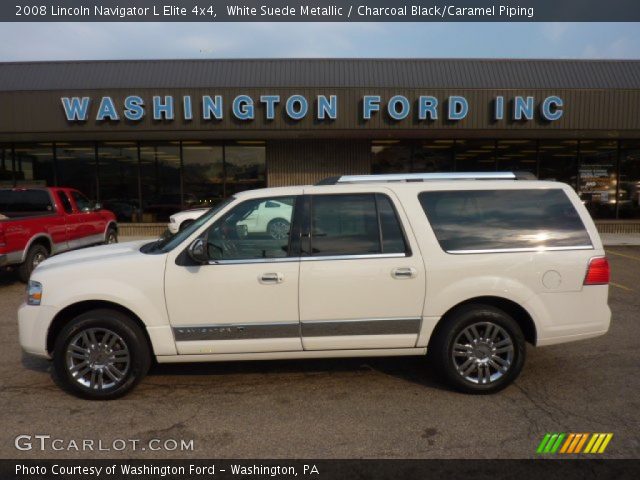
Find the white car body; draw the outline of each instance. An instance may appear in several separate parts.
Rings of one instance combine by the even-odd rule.
[[[170,216],[167,226],[171,234],[175,234],[179,232],[182,227],[183,229],[183,224],[186,220],[185,226],[192,221],[195,220],[205,213],[209,208],[195,208],[178,212]]]
[[[608,284],[583,286],[590,259],[606,255],[596,227],[575,192],[568,185],[542,181],[446,180],[429,182],[347,184],[274,188],[242,192],[173,250],[159,254],[141,254],[142,242],[102,246],[59,255],[43,262],[33,273],[32,280],[43,285],[42,300],[39,306],[23,304],[19,310],[20,343],[26,352],[47,358],[53,354],[51,332],[60,330],[59,322],[68,321],[64,313],[86,302],[100,302],[130,311],[144,326],[157,362],[179,362],[425,354],[434,328],[456,306],[475,299],[500,299],[517,305],[528,315],[533,330],[527,339],[537,347],[600,336],[609,330]],[[235,262],[214,262],[200,266],[179,266],[184,250],[217,220],[239,204],[250,199],[287,196],[341,194],[378,193],[392,200],[403,229],[411,255],[372,255],[346,259],[328,257],[316,259],[292,258]],[[417,195],[421,192],[464,190],[560,189],[565,192],[583,223],[592,245],[568,248],[452,254],[444,251],[426,218]],[[405,326],[382,334],[373,327],[402,319]],[[281,334],[294,326],[296,332],[317,329],[319,335]],[[266,222],[257,220],[254,228],[261,230]],[[267,283],[260,281],[270,275],[278,280]],[[231,332],[229,338],[221,338],[221,331]],[[409,274],[395,277],[398,270]]]

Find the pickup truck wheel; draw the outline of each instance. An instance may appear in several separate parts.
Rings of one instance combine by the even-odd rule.
[[[151,358],[150,350],[145,336],[140,327],[126,315],[118,311],[106,309],[97,309],[79,315],[65,326],[56,339],[53,354],[53,362],[55,378],[62,387],[77,396],[88,399],[107,400],[118,398],[130,391],[146,374],[150,366]]]
[[[283,219],[275,219],[271,220],[267,226],[267,232],[273,239],[280,240],[287,238],[289,234],[290,228],[290,224],[287,220]]]
[[[24,262],[18,267],[18,275],[21,281],[25,283],[28,282],[30,276],[33,270],[44,260],[49,257],[49,252],[46,247],[40,244],[36,244],[31,246],[27,254]]]
[[[109,228],[105,236],[105,244],[113,244],[118,242],[117,230],[114,228]]]
[[[443,326],[437,330],[429,347],[429,356],[436,366],[439,372],[452,387],[465,393],[487,394],[502,390],[516,379],[523,367],[526,353],[525,339],[520,327],[512,317],[500,309],[487,305],[474,304],[464,306],[454,311]]]

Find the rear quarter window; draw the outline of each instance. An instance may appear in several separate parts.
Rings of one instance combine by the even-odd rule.
[[[573,205],[562,189],[523,189],[519,190],[481,190],[421,192],[418,198],[442,249],[451,253],[460,253],[489,250],[540,249],[564,247],[575,247],[590,248],[592,244],[584,225]]]
[[[49,193],[45,190],[30,189],[20,190],[0,190],[0,213],[10,217],[20,216],[21,214],[50,213],[54,210]]]

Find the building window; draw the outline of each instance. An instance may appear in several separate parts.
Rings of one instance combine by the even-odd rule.
[[[618,218],[640,218],[640,140],[635,141],[623,141],[620,145],[620,167],[618,197]]]
[[[91,143],[55,143],[56,152],[57,184],[62,187],[74,188],[80,191],[88,197],[94,200],[98,199],[97,182],[97,175],[95,149],[95,145]]]
[[[497,171],[524,171],[532,173],[538,175],[538,160],[537,162],[538,146],[536,140],[499,140],[497,146]]]
[[[539,179],[544,180],[557,181],[569,184],[575,189],[577,188],[578,160],[578,142],[575,140],[541,140],[539,143]]]
[[[436,140],[417,142],[400,142],[395,140],[383,141],[372,142],[372,170],[373,174],[416,172],[444,172],[453,170],[453,140]]]
[[[98,164],[99,200],[105,208],[113,211],[119,222],[136,222],[141,220],[141,209],[138,184],[138,148],[136,142],[107,142],[98,144]]]
[[[142,200],[142,222],[166,222],[170,215],[183,209],[183,205],[181,189],[181,166],[179,141],[162,144],[140,144],[140,176]]]
[[[578,193],[593,218],[615,218],[616,206],[616,192],[617,145],[617,141],[611,141],[581,140],[579,144],[580,164],[578,174]]]
[[[455,158],[456,170],[461,172],[492,171],[496,171],[496,142],[493,140],[457,140],[455,144]]]
[[[224,149],[225,175],[225,196],[229,196],[241,191],[266,187],[266,150],[264,146],[227,145]]]
[[[196,141],[184,141],[182,145],[183,171],[183,179],[185,202],[188,206],[194,205],[213,206],[226,197],[224,189],[224,176],[223,147],[219,145],[210,145]]]
[[[13,187],[14,183],[13,177],[12,154],[11,149],[9,145],[0,145],[0,187]]]

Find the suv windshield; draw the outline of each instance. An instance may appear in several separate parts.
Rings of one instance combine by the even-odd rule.
[[[235,200],[235,197],[230,197],[209,210],[188,226],[174,235],[163,238],[159,240],[143,246],[140,252],[149,254],[166,253],[170,251],[180,244],[194,232],[200,228],[204,224],[230,203]]]

